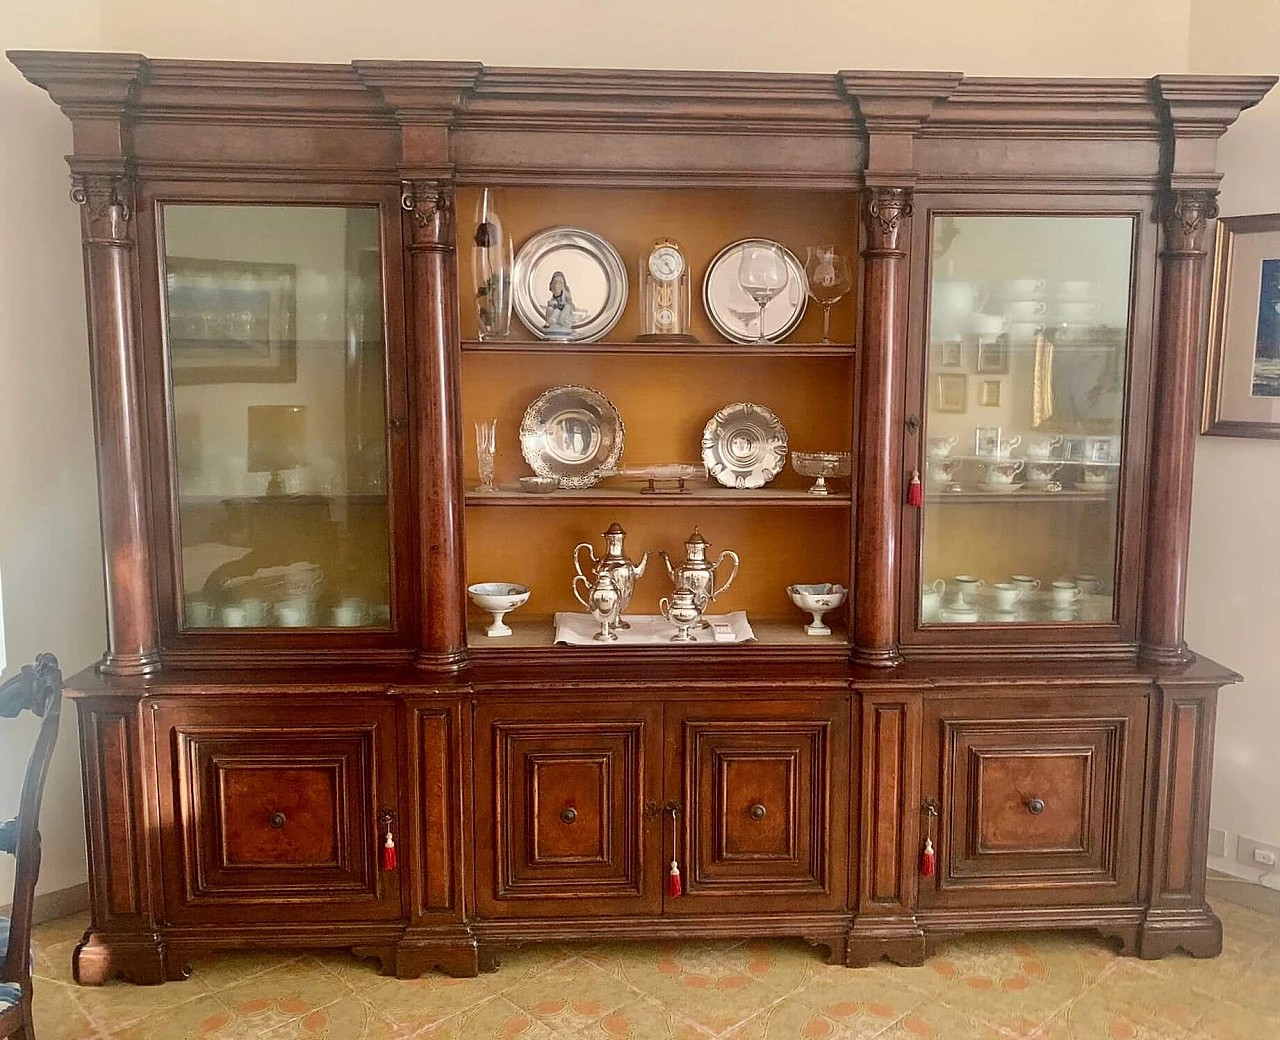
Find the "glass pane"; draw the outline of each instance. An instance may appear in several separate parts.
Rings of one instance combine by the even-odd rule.
[[[1112,619],[1118,531],[1118,504],[1134,226],[1128,217],[935,216],[929,340],[920,614],[921,624],[1106,622]]]
[[[384,362],[379,217],[374,207],[186,205],[164,206],[165,302],[173,401],[185,627],[389,627],[389,548],[385,452]]]

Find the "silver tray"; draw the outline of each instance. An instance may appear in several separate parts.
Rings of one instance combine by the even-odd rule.
[[[607,334],[621,317],[628,296],[628,280],[625,266],[616,249],[607,241],[584,229],[560,226],[538,231],[524,243],[515,257],[513,269],[513,304],[517,315],[535,337],[547,340],[571,342],[590,342]],[[573,311],[572,330],[564,335],[549,332],[544,310],[551,297],[550,284],[556,272],[563,275],[572,298]]]
[[[722,408],[706,423],[701,443],[703,460],[710,474],[724,486],[742,489],[760,488],[774,478],[784,467],[787,456],[788,435],[785,429],[772,411],[763,406],[750,403],[735,403]]]
[[[580,489],[592,487],[615,469],[623,449],[624,427],[616,407],[600,392],[584,386],[569,385],[550,388],[527,407],[521,423],[520,440],[523,457],[537,475],[557,478],[560,488]]]
[[[765,244],[777,245],[781,248],[789,273],[788,285],[765,307],[766,336],[770,341],[778,342],[794,331],[803,317],[808,301],[807,280],[803,265],[795,255],[783,245],[767,239],[752,238],[738,241],[727,246],[710,262],[703,284],[703,304],[709,318],[719,332],[733,342],[748,343],[757,341],[759,328],[759,307],[738,285],[737,274],[743,248],[748,245]]]

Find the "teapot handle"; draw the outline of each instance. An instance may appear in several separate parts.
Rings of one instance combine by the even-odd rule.
[[[713,599],[717,597],[728,590],[738,573],[740,563],[738,555],[733,550],[724,550],[719,556],[712,571],[717,571],[726,558],[732,559],[733,567],[729,577],[721,587],[713,592],[711,598]]]
[[[670,600],[666,597],[662,597],[659,602],[659,613],[664,619],[670,621],[669,613],[670,611]]]
[[[582,577],[590,583],[581,566],[580,559],[580,551],[583,547],[587,549],[592,564],[598,566],[599,561],[595,556],[591,543],[587,542],[582,542],[575,546],[573,553],[573,559],[577,576]]]
[[[573,578],[572,585],[573,596],[585,607],[589,613],[592,609],[590,603],[579,594],[578,587],[579,582],[581,582],[589,598],[592,587],[590,581],[580,573]]]

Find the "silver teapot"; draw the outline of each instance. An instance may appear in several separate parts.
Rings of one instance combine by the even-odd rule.
[[[588,594],[585,600],[578,594],[578,583],[588,584],[587,579],[581,574],[574,577],[574,595],[586,607],[592,618],[601,625],[600,631],[594,634],[593,638],[602,641],[616,641],[618,637],[616,630],[621,624],[622,603],[620,592],[611,572],[604,570],[598,574],[594,583],[590,585]]]
[[[731,550],[722,551],[713,564],[706,559],[706,552],[711,543],[701,535],[697,526],[685,542],[686,558],[675,568],[665,552],[661,553],[672,581],[677,589],[683,587],[693,591],[701,610],[705,611],[716,598],[730,587],[738,572],[740,561],[736,553]],[[716,588],[716,574],[726,560],[732,561],[732,569],[724,583]]]
[[[696,594],[688,587],[682,586],[676,589],[670,600],[664,597],[659,601],[659,610],[664,619],[677,628],[676,634],[671,637],[671,642],[685,642],[696,641],[690,631],[700,623],[703,611]]]
[[[650,551],[646,550],[638,562],[634,563],[625,555],[624,542],[626,533],[618,523],[613,522],[603,534],[605,545],[604,555],[597,559],[592,544],[585,541],[576,545],[573,554],[576,576],[574,580],[574,592],[577,597],[578,578],[582,578],[588,588],[592,587],[601,573],[610,573],[620,598],[618,628],[629,628],[630,624],[620,619],[621,615],[628,607],[633,595],[636,582],[644,575]],[[582,567],[580,552],[584,547],[588,550],[590,565],[586,570]],[[579,601],[586,605],[582,597],[578,596]]]

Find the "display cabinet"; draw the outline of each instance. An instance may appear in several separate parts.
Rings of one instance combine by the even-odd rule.
[[[398,976],[493,969],[503,946],[540,940],[794,935],[843,964],[920,963],[937,936],[992,927],[1098,929],[1141,957],[1219,951],[1221,928],[1203,896],[1216,694],[1237,676],[1185,647],[1182,625],[1205,238],[1215,214],[1214,140],[1273,84],[1271,78],[1177,76],[1138,80],[998,80],[928,72],[800,75],[516,69],[434,61],[293,65],[152,60],[138,55],[13,52],[9,58],[73,120],[72,193],[82,218],[107,594],[107,648],[99,665],[69,683],[80,713],[93,916],[74,960],[79,981],[179,979],[192,952],[240,946],[351,947]]]

